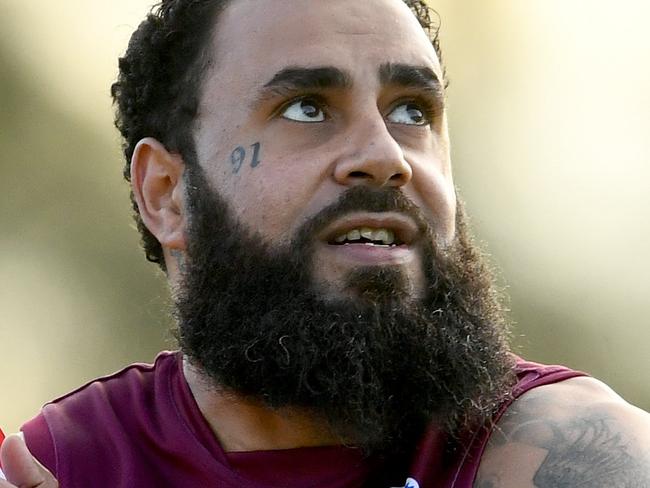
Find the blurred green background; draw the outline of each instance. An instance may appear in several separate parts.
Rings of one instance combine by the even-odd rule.
[[[511,299],[514,349],[534,360],[566,364],[593,373],[641,408],[650,409],[650,335],[648,316],[650,309],[650,183],[650,37],[647,32],[649,1],[559,0],[440,0],[431,1],[442,17],[442,42],[450,80],[449,103],[455,174],[478,236],[498,267]],[[168,299],[163,277],[143,258],[130,218],[128,191],[121,178],[120,140],[113,126],[109,86],[115,76],[117,59],[150,3],[146,0],[67,0],[63,2],[0,0],[0,229],[0,345],[3,359],[0,374],[0,427],[13,432],[47,400],[133,361],[150,361],[160,348],[172,348]]]

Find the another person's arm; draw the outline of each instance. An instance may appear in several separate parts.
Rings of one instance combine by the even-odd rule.
[[[6,481],[0,480],[0,488],[56,488],[59,486],[57,481],[52,474],[39,463],[30,453],[21,435],[15,434],[6,438],[0,449],[0,459],[3,471],[7,479]]]

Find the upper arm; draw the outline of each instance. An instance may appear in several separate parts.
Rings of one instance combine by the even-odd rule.
[[[514,403],[496,426],[484,454],[474,488],[561,488],[565,487],[616,488],[633,488],[650,487],[650,414],[628,404],[602,383],[591,378],[575,378],[561,383],[545,386],[529,391]]]

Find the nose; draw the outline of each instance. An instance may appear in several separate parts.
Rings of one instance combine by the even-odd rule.
[[[379,187],[385,186],[398,187],[406,185],[412,179],[412,169],[410,164],[406,161],[402,148],[390,133],[383,119],[378,116],[378,120],[368,123],[368,121],[358,123],[358,128],[348,133],[348,150],[343,153],[337,162],[334,172],[334,177],[337,183],[348,186],[352,186],[364,184]]]

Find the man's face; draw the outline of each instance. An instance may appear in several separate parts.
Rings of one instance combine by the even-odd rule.
[[[187,257],[175,298],[180,348],[218,387],[261,401],[270,407],[302,408],[327,423],[343,441],[374,451],[390,450],[419,434],[424,424],[434,419],[441,428],[452,430],[462,421],[479,421],[499,403],[510,380],[511,361],[504,338],[503,317],[488,274],[465,232],[462,218],[456,218],[456,201],[450,172],[447,129],[443,108],[441,68],[427,37],[402,0],[358,0],[233,0],[216,26],[214,67],[204,85],[196,137],[197,161],[187,161]]]
[[[211,186],[227,201],[238,219],[271,245],[286,248],[306,221],[334,202],[351,186],[396,187],[417,207],[434,229],[437,244],[444,246],[453,239],[456,203],[450,167],[447,126],[444,110],[442,71],[433,46],[406,5],[400,0],[329,0],[325,3],[306,0],[234,0],[220,17],[214,41],[214,67],[208,72],[203,88],[196,134],[198,159]],[[412,219],[399,212],[350,212],[337,218],[313,237],[312,284],[325,298],[350,297],[357,289],[348,277],[360,269],[389,267],[400,271],[413,298],[423,294],[422,236]]]

